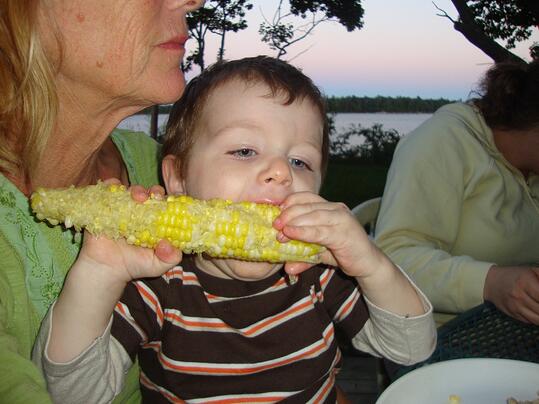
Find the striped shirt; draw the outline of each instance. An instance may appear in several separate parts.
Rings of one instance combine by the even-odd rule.
[[[355,281],[334,268],[318,266],[301,274],[297,282],[291,285],[282,273],[277,273],[266,279],[249,282],[217,278],[200,271],[194,264],[192,257],[185,256],[181,266],[177,266],[159,278],[137,280],[129,284],[115,310],[111,333],[123,346],[133,361],[138,356],[141,369],[141,388],[144,401],[150,403],[169,402],[214,403],[269,403],[283,400],[292,403],[314,403],[335,402],[334,380],[341,363],[341,356],[335,336],[334,324],[350,339],[358,333],[368,319],[368,310]]]

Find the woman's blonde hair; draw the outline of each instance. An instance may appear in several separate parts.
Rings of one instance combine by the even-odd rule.
[[[49,137],[53,129],[57,113],[58,104],[52,66],[43,49],[38,34],[38,18],[39,0],[0,0],[0,168],[0,172],[19,179],[26,183],[30,182],[37,167]]]

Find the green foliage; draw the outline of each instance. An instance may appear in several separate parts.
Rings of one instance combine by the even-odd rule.
[[[221,45],[218,51],[218,60],[222,60],[224,58],[225,46],[225,37],[227,32],[237,32],[247,28],[247,22],[245,19],[246,11],[251,10],[253,6],[249,2],[249,0],[217,0],[215,8],[216,12],[215,16],[218,21],[217,25],[209,28],[215,34],[221,37]]]
[[[321,11],[330,19],[335,19],[349,31],[353,31],[355,29],[361,29],[363,26],[363,20],[364,10],[361,4],[361,0],[303,0],[289,0],[292,14],[298,15],[305,19],[308,12],[313,13]]]
[[[530,48],[530,55],[532,58],[533,59],[539,59],[539,42],[535,42]]]
[[[193,65],[198,65],[202,71],[205,67],[205,49],[206,35],[210,32],[221,37],[221,45],[218,52],[218,59],[222,59],[224,55],[225,43],[225,37],[227,32],[237,32],[248,27],[245,19],[246,11],[252,9],[252,4],[247,0],[208,0],[203,7],[191,13],[187,16],[187,20],[190,36],[196,40],[198,46],[191,54],[187,56],[182,64],[182,70],[186,72],[192,69]]]
[[[356,29],[360,29],[363,25],[362,17],[364,12],[361,6],[361,1],[356,0],[343,2],[343,1],[328,0],[322,1],[289,0],[289,11],[286,11],[284,6],[285,0],[279,0],[273,18],[271,22],[266,19],[259,27],[259,32],[262,41],[268,44],[271,49],[277,51],[276,57],[280,58],[288,53],[288,48],[304,39],[311,34],[318,25],[327,21],[336,21],[345,27],[349,31]],[[298,17],[305,21],[298,23]]]
[[[245,19],[246,11],[251,10],[253,6],[249,2],[249,0],[217,0],[211,1],[211,0],[207,3],[215,3],[213,7],[215,18],[217,22],[209,27],[213,32],[219,35],[224,32],[237,32],[246,28],[247,28],[247,22]]]
[[[357,124],[351,124],[344,132],[338,133],[333,132],[330,136],[330,156],[335,161],[354,161],[362,163],[369,163],[381,165],[390,165],[396,147],[400,139],[398,132],[394,129],[384,130],[382,124],[375,124],[370,128],[365,128]],[[359,140],[356,144],[349,144],[353,136]]]
[[[539,26],[539,1],[535,0],[451,0],[458,13],[458,19],[454,19],[433,2],[436,8],[441,12],[440,16],[448,18],[453,24],[454,29],[462,34],[472,44],[481,50],[495,62],[511,61],[517,63],[527,63],[526,61],[508,50],[514,47],[516,42],[522,41],[530,37],[534,26]],[[499,44],[497,40],[505,40],[505,45]],[[531,48],[532,58],[534,52]]]
[[[271,24],[267,22],[260,23],[259,32],[262,42],[267,43],[271,50],[278,50],[277,58],[279,58],[286,53],[286,48],[291,44],[294,37],[294,25],[290,23],[276,22]]]
[[[506,41],[508,49],[514,48],[516,42],[520,42],[531,37],[533,27],[539,25],[539,8],[537,0],[467,0],[468,5],[475,17],[475,21],[482,30],[492,39],[500,39]]]
[[[414,98],[406,97],[381,97],[383,96],[371,97],[346,96],[344,97],[328,97],[327,102],[328,112],[348,112],[365,113],[378,112],[413,113],[432,113],[444,105],[455,101],[441,98],[439,99],[423,99],[418,97]]]
[[[344,202],[350,209],[362,202],[375,197],[381,196],[383,192],[389,167],[388,165],[367,164],[363,164],[356,161],[340,161],[330,160],[327,174],[320,193],[326,200]]]

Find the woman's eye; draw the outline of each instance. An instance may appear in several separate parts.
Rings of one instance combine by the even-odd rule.
[[[291,158],[290,160],[290,164],[294,167],[302,169],[306,169],[311,170],[310,166],[308,164],[301,160],[296,158]]]
[[[242,149],[235,150],[230,152],[231,155],[241,158],[248,158],[253,156],[257,153],[253,150],[249,148],[240,148]]]

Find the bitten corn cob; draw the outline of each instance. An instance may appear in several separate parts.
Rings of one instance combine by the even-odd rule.
[[[53,225],[63,222],[67,228],[74,226],[77,231],[84,227],[93,235],[104,235],[110,238],[125,238],[128,243],[145,247],[154,247],[160,239],[166,239],[185,253],[206,253],[214,257],[225,257],[253,261],[282,262],[288,261],[319,262],[319,255],[325,249],[320,246],[293,240],[283,244],[276,240],[276,231],[271,224],[281,211],[275,206],[249,202],[233,203],[229,201],[215,199],[207,201],[197,200],[187,196],[169,196],[164,200],[159,200],[152,197],[144,203],[138,203],[132,200],[130,193],[124,186],[100,184],[77,188],[73,187],[62,189],[39,189],[31,196],[31,205],[38,219],[45,219]]]

